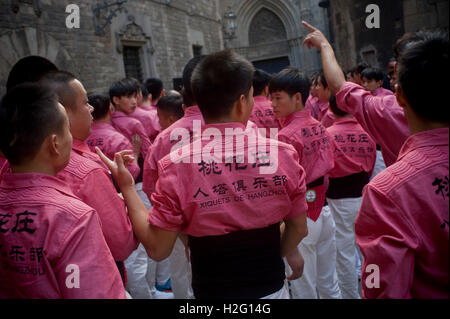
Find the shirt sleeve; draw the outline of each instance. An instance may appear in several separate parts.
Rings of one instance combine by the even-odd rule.
[[[142,140],[141,153],[143,158],[145,159],[150,148],[152,144],[141,122],[137,121],[135,123],[135,130]]]
[[[114,147],[114,154],[121,151],[125,150],[129,150],[133,151],[133,146],[129,140],[124,136],[123,137],[123,138],[118,141],[118,145]],[[140,172],[140,169],[137,163],[138,162],[132,162],[127,165],[128,169],[135,180],[139,176]],[[114,156],[110,159],[114,160]]]
[[[157,159],[159,152],[159,144],[156,140],[149,149],[146,157],[144,162],[143,183],[143,190],[150,199],[151,195],[155,190],[156,181],[157,181],[159,177],[158,172]]]
[[[389,157],[384,159],[388,165],[394,163],[404,142],[409,135],[408,125],[402,109],[398,104],[395,95],[381,96],[374,96],[360,86],[347,81],[336,95],[338,107],[344,111],[353,114],[365,131],[369,133],[376,143],[383,148],[383,154]]]
[[[417,242],[414,229],[399,206],[369,183],[365,190],[362,205],[355,223],[356,240],[364,257],[361,274],[362,274],[363,298],[392,298],[399,299],[412,298],[410,291],[414,276],[414,252]]]
[[[115,261],[123,261],[137,248],[138,242],[134,235],[133,229],[127,213],[125,203],[118,195],[107,173],[99,168],[90,172],[86,177],[82,188],[79,195],[82,200],[97,211],[100,219],[104,236],[113,256]]]
[[[83,215],[73,226],[61,245],[58,261],[55,266],[55,271],[61,293],[63,299],[126,299],[125,290],[119,273],[110,251],[103,237],[98,216],[95,211],[90,211]]]
[[[179,190],[175,187],[180,183],[175,171],[168,172],[161,166],[161,162],[158,162],[158,166],[159,178],[156,183],[155,192],[151,195],[150,200],[153,206],[149,214],[148,220],[150,224],[171,231],[179,231],[183,229],[185,225],[185,219],[181,207],[179,196]]]

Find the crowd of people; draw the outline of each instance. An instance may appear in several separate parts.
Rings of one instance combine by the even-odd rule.
[[[231,49],[192,58],[183,69],[182,91],[165,91],[162,80],[152,77],[142,83],[130,77],[111,84],[108,92],[88,92],[79,78],[39,56],[23,57],[11,70],[0,106],[0,298],[215,299],[349,299],[372,298],[449,298],[449,118],[445,111],[446,69],[448,65],[448,36],[439,32],[423,31],[406,34],[396,42],[387,73],[364,64],[343,72],[328,41],[319,30],[303,21],[309,32],[302,45],[320,51],[323,71],[311,75],[291,66],[274,75],[258,69]]]

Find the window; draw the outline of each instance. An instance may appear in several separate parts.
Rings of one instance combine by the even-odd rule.
[[[137,79],[141,82],[143,82],[143,77],[140,56],[140,47],[128,46],[124,46],[123,49],[123,55],[125,70],[126,77],[132,77]]]
[[[193,56],[196,57],[202,55],[202,49],[203,47],[199,45],[194,45],[192,46],[193,50]]]

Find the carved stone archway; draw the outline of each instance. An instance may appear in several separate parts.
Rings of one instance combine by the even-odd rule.
[[[78,74],[75,63],[65,48],[61,46],[58,41],[46,33],[30,27],[26,27],[5,32],[0,35],[0,96],[3,96],[6,91],[6,82],[11,69],[17,61],[26,56],[35,55],[46,58],[55,64],[58,68]]]

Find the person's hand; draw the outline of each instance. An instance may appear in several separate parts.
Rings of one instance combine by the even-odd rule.
[[[298,249],[299,248],[295,248],[290,254],[286,255],[286,260],[290,267],[292,271],[292,274],[287,277],[288,280],[294,280],[301,277],[303,273],[304,264],[304,260],[301,254]]]
[[[111,172],[114,179],[117,183],[119,187],[122,191],[128,187],[134,187],[134,180],[131,174],[125,165],[135,159],[131,155],[133,152],[129,150],[126,150],[116,153],[114,157],[114,161],[112,161],[106,156],[103,153],[97,146],[96,151],[102,160]]]
[[[316,47],[320,52],[322,45],[330,43],[328,41],[321,31],[304,21],[302,21],[302,25],[306,27],[311,33],[308,34],[302,44],[307,46],[309,50],[312,47]]]

